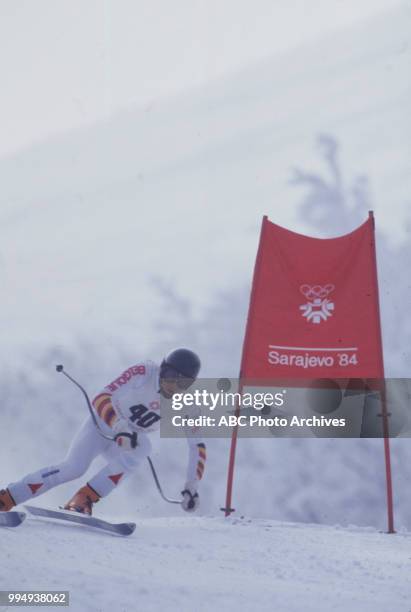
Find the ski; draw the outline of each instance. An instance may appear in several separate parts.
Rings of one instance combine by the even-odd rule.
[[[7,512],[0,512],[0,527],[17,527],[25,520],[26,516],[25,512],[12,511]]]
[[[28,505],[24,505],[25,509],[32,515],[75,523],[123,536],[131,535],[134,531],[136,527],[136,523],[113,523],[91,516],[83,515],[83,514],[70,511],[58,510],[54,510]]]

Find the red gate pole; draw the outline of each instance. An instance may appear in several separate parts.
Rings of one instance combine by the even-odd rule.
[[[381,417],[382,417],[384,445],[386,483],[387,514],[388,522],[388,533],[391,534],[395,533],[394,525],[393,496],[391,462],[389,432],[388,414],[387,410],[385,378],[382,345],[382,334],[381,327],[377,270],[375,232],[375,224],[373,211],[369,211],[369,216],[372,221],[372,240],[371,245],[373,260],[373,268],[374,282],[376,294],[377,324],[377,333],[379,338],[380,350],[379,358],[382,381],[381,396],[382,412]]]
[[[225,512],[225,517],[230,516],[231,513],[235,511],[235,509],[231,507],[232,497],[233,482],[235,462],[236,447],[237,443],[238,433],[238,426],[236,426],[233,431],[231,441],[231,442],[228,471],[225,507],[220,509]],[[239,414],[239,405],[237,401],[235,413],[237,417]]]
[[[248,339],[250,331],[251,314],[253,309],[255,293],[259,277],[260,264],[263,239],[268,217],[264,214],[261,227],[259,245],[254,270],[253,278],[246,328],[243,345],[240,371],[239,376],[239,393],[242,394],[242,378],[246,361],[248,343]],[[233,430],[231,441],[227,480],[226,498],[225,507],[220,509],[225,512],[226,517],[236,510],[231,507],[232,501],[232,495],[236,450],[238,434],[238,424]],[[240,412],[240,406],[237,400],[235,412],[237,418]]]
[[[388,533],[391,534],[395,533],[394,525],[393,502],[392,478],[391,469],[390,449],[389,436],[386,437],[384,432],[384,444],[385,460],[386,474],[387,496],[387,503],[388,525]],[[383,409],[383,422],[387,420],[386,405]]]

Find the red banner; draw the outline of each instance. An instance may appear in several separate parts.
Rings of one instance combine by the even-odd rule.
[[[241,386],[247,386],[251,380],[264,385],[264,381],[284,379],[293,379],[293,386],[300,386],[299,380],[340,379],[375,379],[384,380],[384,374],[377,278],[373,216],[371,212],[367,221],[351,233],[337,238],[319,239],[298,234],[273,224],[264,217],[256,262],[240,371]],[[382,409],[386,466],[388,531],[393,534],[393,508],[387,414],[384,385],[382,384]],[[226,502],[224,510],[227,517],[233,510],[231,503],[236,445],[238,433],[237,428],[233,430],[228,473]]]
[[[292,232],[272,223],[264,217],[256,265],[246,335],[244,343],[241,376],[248,379],[287,378],[383,378],[383,369],[377,283],[375,267],[374,219],[371,215],[365,223],[349,234],[334,239],[317,239]]]

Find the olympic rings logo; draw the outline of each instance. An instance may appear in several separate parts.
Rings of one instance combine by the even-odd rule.
[[[316,299],[322,300],[328,296],[336,287],[332,284],[328,284],[324,286],[317,285],[311,286],[307,284],[300,285],[300,291],[304,296],[307,300],[312,301]]]

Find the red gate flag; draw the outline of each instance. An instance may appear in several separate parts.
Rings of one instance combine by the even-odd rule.
[[[377,285],[376,281],[373,219],[371,215],[365,223],[349,234],[334,239],[316,239],[292,232],[272,223],[264,217],[255,273],[241,369],[241,378],[254,378],[259,379],[279,377],[290,378],[314,378],[318,377],[337,378],[380,378],[384,377],[382,357]]]
[[[373,215],[370,211],[367,221],[347,235],[329,239],[313,238],[292,232],[263,218],[259,247],[256,262],[241,363],[240,380],[256,380],[260,382],[271,379],[336,379],[363,378],[384,380],[384,373],[377,279]],[[384,436],[385,443],[389,532],[393,531],[391,479],[388,436]],[[238,430],[234,430],[231,448],[225,514],[231,513],[231,493],[236,442]]]

